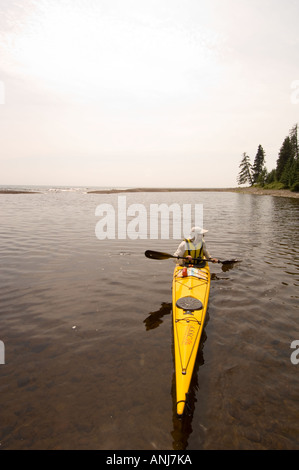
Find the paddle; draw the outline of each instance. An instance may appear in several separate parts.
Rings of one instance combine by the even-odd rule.
[[[172,255],[167,253],[154,251],[150,250],[146,250],[148,251],[145,251],[145,256],[150,259],[160,260],[171,259],[169,258],[180,259],[188,259],[185,257],[181,257]],[[230,264],[235,263],[241,261],[236,259],[232,259],[230,260],[223,260],[225,261],[218,260],[218,263],[225,264]],[[199,260],[211,262],[213,260],[209,259],[201,259]]]

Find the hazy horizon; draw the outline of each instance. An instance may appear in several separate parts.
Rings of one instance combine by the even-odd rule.
[[[0,185],[51,185],[56,186],[222,188],[236,187],[240,161],[245,151],[253,161],[259,145],[264,147],[268,172],[275,168],[279,150],[290,129],[299,119],[298,27],[299,3],[295,0],[280,1],[276,0],[188,0],[183,4],[177,0],[125,0],[22,0],[0,0],[0,166]]]

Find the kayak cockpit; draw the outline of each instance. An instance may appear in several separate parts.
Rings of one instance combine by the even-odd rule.
[[[184,296],[186,297],[182,297],[177,300],[176,305],[178,308],[183,310],[185,315],[186,314],[191,313],[191,314],[195,311],[200,310],[204,307],[203,306],[202,302],[198,299],[194,297],[190,296]]]

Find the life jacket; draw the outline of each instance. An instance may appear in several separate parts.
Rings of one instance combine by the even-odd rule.
[[[190,256],[194,259],[199,258],[203,259],[203,240],[201,240],[198,244],[194,245],[192,241],[189,239],[185,239],[186,245],[186,249],[183,256],[186,257],[186,256]]]

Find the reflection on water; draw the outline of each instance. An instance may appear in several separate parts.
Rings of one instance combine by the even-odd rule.
[[[186,408],[184,414],[179,418],[176,412],[176,393],[175,374],[173,374],[172,385],[173,415],[173,430],[171,433],[173,440],[173,450],[184,450],[188,448],[188,440],[193,431],[192,425],[193,417],[197,401],[197,392],[199,388],[199,374],[200,368],[204,363],[203,347],[207,337],[206,333],[204,328],[194,368],[194,372],[191,380],[190,387],[187,397]],[[209,310],[207,313],[205,325],[207,325],[209,317]],[[200,426],[198,431],[201,431]]]
[[[203,347],[207,337],[206,333],[204,328],[199,347],[197,358],[195,363],[193,376],[190,384],[190,388],[187,397],[186,408],[183,416],[178,417],[176,410],[176,389],[175,374],[173,370],[171,391],[173,420],[173,429],[171,433],[173,440],[173,450],[185,450],[188,446],[188,442],[189,436],[192,432],[192,422],[196,401],[196,393],[199,387],[198,376],[199,367],[204,364]],[[172,303],[163,303],[158,311],[150,313],[148,317],[144,321],[147,331],[157,328],[163,323],[163,317],[172,313]],[[174,367],[174,348],[172,343],[173,369]],[[209,311],[207,312],[205,325],[207,325],[209,317]]]
[[[144,321],[146,328],[146,330],[151,330],[156,328],[163,322],[162,318],[166,315],[169,315],[172,311],[172,304],[170,303],[162,303],[162,304],[159,310],[155,312],[150,313],[149,315]]]
[[[172,260],[156,261],[144,258],[144,250],[149,249],[173,253],[180,240],[98,240],[95,235],[95,207],[104,202],[115,205],[117,197],[113,195],[50,192],[46,194],[22,195],[1,195],[0,253],[1,257],[0,288],[0,339],[5,345],[5,365],[0,365],[0,449],[298,449],[299,436],[298,369],[290,360],[292,341],[299,339],[298,314],[299,257],[298,200],[225,193],[148,193],[128,194],[128,203],[187,203],[204,204],[204,227],[209,229],[206,242],[212,255],[222,259],[238,258],[243,262],[232,265],[211,265],[211,289],[209,303],[209,319],[206,324],[191,385],[186,415],[178,420],[175,411],[175,387],[171,307]]]

